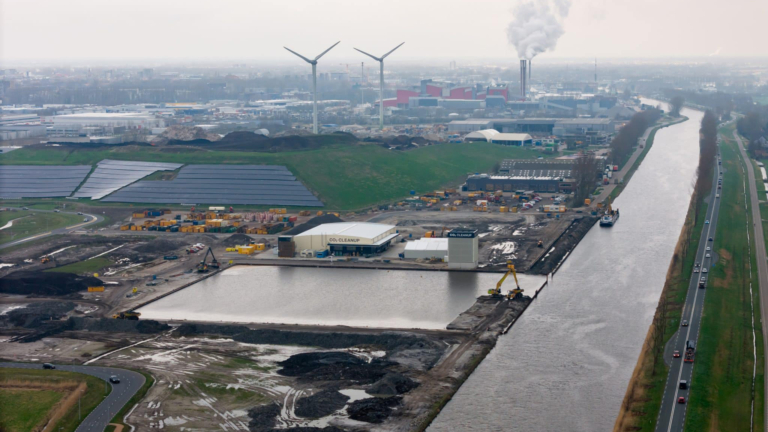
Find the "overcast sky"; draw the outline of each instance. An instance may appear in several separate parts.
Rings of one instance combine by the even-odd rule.
[[[352,46],[381,55],[401,41],[407,42],[391,59],[400,61],[517,58],[516,50],[507,41],[506,31],[516,1],[478,0],[249,0],[0,0],[0,59],[6,64],[37,60],[61,63],[91,61],[196,61],[241,60],[248,62],[287,62],[294,59],[281,46],[287,46],[311,58],[338,40],[343,42],[327,56],[327,61],[363,61]],[[768,0],[574,0],[569,14],[563,21],[565,32],[553,51],[542,54],[539,58],[701,57],[715,53],[722,57],[745,56],[768,56],[765,30]]]

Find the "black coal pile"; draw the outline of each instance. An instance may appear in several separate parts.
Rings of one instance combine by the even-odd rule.
[[[133,248],[134,251],[144,254],[163,254],[177,250],[186,244],[185,242],[177,240],[171,240],[162,238],[158,238]]]
[[[419,386],[419,384],[410,378],[398,373],[390,372],[366,390],[367,394],[382,396],[394,396],[405,393]]]
[[[77,317],[69,317],[71,330],[84,330],[100,332],[119,332],[149,334],[157,333],[172,329],[169,325],[152,320],[132,320],[101,318]]]
[[[245,245],[253,243],[254,239],[244,234],[238,233],[225,239],[221,242],[221,246],[228,247],[234,247],[238,245]]]
[[[322,391],[310,396],[299,399],[296,403],[295,410],[296,415],[307,418],[318,418],[330,415],[344,407],[350,397],[331,389]]]
[[[327,135],[311,135],[303,136],[293,135],[274,137],[268,137],[248,131],[234,131],[219,140],[214,142],[204,139],[198,139],[191,141],[184,141],[172,140],[167,143],[171,145],[180,145],[200,147],[213,150],[228,151],[278,152],[317,149],[333,145],[351,145],[358,142],[357,138],[347,133],[335,133]]]
[[[365,384],[375,382],[387,373],[385,368],[393,364],[385,361],[375,360],[369,363],[351,354],[342,352],[313,352],[294,355],[279,364],[283,367],[278,373],[285,376],[290,376],[313,381],[348,381],[360,384]]]
[[[75,308],[76,304],[72,302],[47,301],[49,302],[32,303],[23,308],[12,310],[4,316],[12,325],[20,327],[31,328],[37,328],[49,321],[61,319],[68,312]]]
[[[377,398],[378,397],[364,399],[353,402],[347,407],[347,411],[351,419],[371,423],[381,423],[391,414],[392,410],[400,404],[402,399],[401,397],[397,397]]]
[[[302,224],[296,226],[290,230],[285,232],[284,235],[297,235],[316,227],[323,224],[332,223],[343,222],[343,220],[336,216],[332,214],[326,214],[321,216],[317,216],[309,220]]]
[[[251,419],[248,425],[250,430],[256,432],[263,432],[268,431],[275,427],[277,419],[281,411],[281,407],[274,403],[257,406],[248,411],[248,415]]]
[[[90,286],[99,286],[104,285],[102,281],[93,277],[85,277],[69,273],[46,272],[32,271],[18,271],[10,274],[0,279],[0,293],[34,295],[53,295],[55,296],[71,294],[80,291],[84,291]]]
[[[307,426],[299,426],[297,427],[291,427],[283,429],[272,429],[268,432],[346,432],[345,430],[334,426],[331,426],[323,428]]]
[[[187,323],[179,325],[175,332],[178,335],[183,337],[195,335],[209,335],[232,336],[243,333],[248,332],[248,328],[244,326],[234,325],[199,324],[192,324]]]

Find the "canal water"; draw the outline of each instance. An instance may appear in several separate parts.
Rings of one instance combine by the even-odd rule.
[[[501,337],[497,345],[460,389],[429,429],[430,432],[455,431],[611,431],[658,302],[668,268],[685,219],[698,160],[698,131],[703,112],[685,109],[682,113],[689,117],[689,121],[657,131],[653,146],[614,206],[620,209],[621,217],[613,228],[594,227],[574,250],[551,282],[539,295],[507,335]]]
[[[258,266],[236,266],[165,298],[141,308],[142,318],[182,320],[321,325],[340,325],[365,327],[443,329],[462,312],[472,306],[478,296],[486,294],[488,289],[495,286],[500,277],[498,273],[452,272],[359,269]],[[545,276],[519,275],[521,287],[530,295],[546,281]],[[510,279],[505,287],[510,289],[515,282]]]

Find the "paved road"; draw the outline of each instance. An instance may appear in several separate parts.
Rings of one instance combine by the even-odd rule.
[[[684,426],[687,404],[678,404],[678,397],[684,397],[688,401],[690,392],[696,389],[691,385],[688,390],[679,389],[679,380],[685,380],[690,384],[694,363],[687,363],[683,361],[686,344],[689,340],[698,342],[699,331],[706,289],[698,289],[700,278],[709,274],[694,272],[691,276],[686,299],[681,319],[689,321],[689,326],[680,328],[670,341],[665,352],[669,350],[678,350],[682,356],[672,360],[662,400],[656,427],[656,432],[682,431]],[[720,199],[715,197],[718,192],[717,183],[721,169],[718,164],[717,173],[714,177],[712,190],[708,200],[708,207],[704,216],[710,223],[703,225],[699,246],[695,256],[696,262],[701,263],[702,270],[711,268],[716,261],[711,255],[708,259],[707,254],[713,255],[707,248],[711,248],[714,242],[710,242],[709,237],[714,239],[719,210]]]
[[[70,226],[57,229],[21,239],[0,245],[0,249],[6,248],[30,241],[54,235],[65,234],[84,227],[101,222],[104,218],[101,216],[90,214],[82,214],[83,218],[87,217],[90,221],[84,222]],[[37,210],[39,209],[22,210],[19,208],[10,208],[13,210],[17,210],[23,212],[20,216],[22,216],[33,213],[53,213],[53,210]],[[77,215],[77,212],[72,212],[62,211],[59,213]]]
[[[768,320],[766,320],[768,308],[768,263],[766,259],[766,248],[764,238],[762,223],[754,223],[754,231],[756,260],[758,271],[758,278],[760,294],[760,300],[761,322],[763,335],[768,334]],[[750,200],[751,200],[752,221],[762,221],[759,205],[759,201],[753,165],[746,152],[742,141],[737,132],[735,130],[733,134],[743,158],[746,163],[748,178]],[[763,337],[764,352],[768,352],[768,338]],[[768,389],[768,374],[764,374],[764,386]],[[768,397],[765,402],[764,412],[768,414]],[[764,425],[764,430],[768,432],[768,421]],[[765,356],[766,366],[768,368],[768,356]]]
[[[92,366],[62,365],[56,364],[57,370],[76,372],[90,375],[102,379],[107,383],[110,376],[115,375],[120,378],[120,384],[109,383],[112,389],[108,396],[85,418],[77,428],[75,432],[103,432],[111,420],[138,391],[144,385],[145,377],[139,373],[122,369]],[[0,363],[0,367],[6,367],[32,369],[42,369],[42,364],[24,363]]]

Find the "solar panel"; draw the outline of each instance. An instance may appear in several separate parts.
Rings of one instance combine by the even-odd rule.
[[[100,199],[109,194],[141,179],[157,171],[162,171],[175,170],[184,165],[180,164],[136,161],[118,161],[105,159],[99,162],[95,170],[88,178],[85,184],[81,186],[73,196],[76,198],[89,198],[95,200]]]
[[[57,197],[65,197],[70,195],[83,181],[92,168],[88,165],[66,166],[48,166],[18,165],[12,166],[0,165],[0,198],[7,199]]]
[[[239,165],[186,165],[172,181],[140,181],[130,185],[102,199],[105,202],[122,202],[156,204],[165,203],[232,204],[302,206],[323,206],[322,202],[315,197],[285,166]]]

